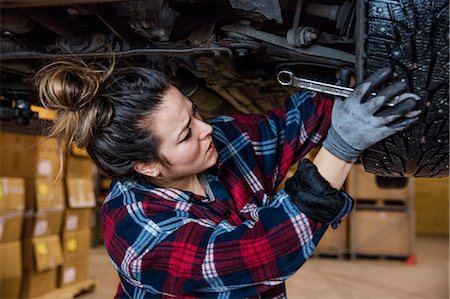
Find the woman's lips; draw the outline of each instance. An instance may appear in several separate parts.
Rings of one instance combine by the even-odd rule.
[[[207,152],[214,150],[214,143],[211,141],[209,146]]]

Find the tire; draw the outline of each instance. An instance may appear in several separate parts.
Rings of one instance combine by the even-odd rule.
[[[381,66],[390,66],[398,77],[407,81],[411,91],[419,95],[423,99],[417,106],[423,111],[418,122],[408,129],[374,145],[363,153],[362,160],[366,171],[385,177],[444,177],[449,175],[448,123],[449,105],[448,89],[449,81],[448,73],[449,69],[448,28],[449,20],[448,1],[438,0],[431,1],[425,0],[398,0],[382,1],[368,0],[366,4],[365,11],[366,17],[364,26],[366,35],[364,46],[364,76],[368,76]]]

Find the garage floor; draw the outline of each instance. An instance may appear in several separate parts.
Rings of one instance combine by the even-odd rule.
[[[359,259],[351,261],[345,259],[321,258],[315,257],[311,259],[292,277],[287,281],[288,299],[302,298],[357,299],[363,298],[368,299],[382,298],[387,299],[391,298],[426,299],[430,298],[439,299],[449,298],[449,239],[445,237],[421,237],[416,238],[416,264],[412,265],[399,260],[365,259]],[[117,275],[110,262],[103,246],[99,246],[91,250],[90,273],[99,281],[98,290],[76,297],[82,299],[110,299],[114,295],[118,280]]]

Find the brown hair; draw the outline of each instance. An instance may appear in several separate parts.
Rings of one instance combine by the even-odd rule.
[[[54,62],[42,68],[36,75],[36,83],[40,100],[45,108],[56,111],[56,117],[49,136],[55,137],[63,144],[69,146],[74,143],[81,148],[86,148],[90,155],[99,167],[114,178],[123,179],[145,179],[132,168],[135,163],[141,161],[148,162],[158,159],[158,141],[152,134],[149,128],[145,127],[146,120],[159,106],[163,95],[170,86],[170,81],[165,75],[157,71],[138,67],[115,68],[113,63],[109,68],[99,64],[88,64],[80,60],[67,60]]]

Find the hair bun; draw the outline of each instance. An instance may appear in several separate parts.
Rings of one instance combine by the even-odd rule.
[[[55,111],[65,110],[76,111],[84,108],[90,105],[95,97],[105,74],[105,70],[96,70],[87,66],[83,61],[70,61],[57,61],[46,66],[39,71],[36,76],[36,81],[39,92],[39,97],[44,107]]]
[[[44,67],[37,73],[35,77],[39,98],[43,106],[56,112],[56,118],[50,136],[64,139],[68,142],[74,141],[79,147],[86,147],[89,142],[95,135],[98,126],[106,125],[112,113],[112,108],[103,98],[98,96],[101,84],[109,77],[113,70],[113,65],[109,68],[99,65],[95,65],[89,66],[84,62],[80,60],[67,60],[65,61],[56,61]]]

